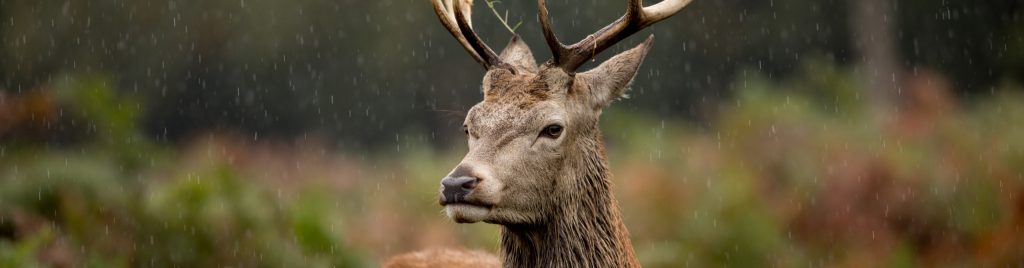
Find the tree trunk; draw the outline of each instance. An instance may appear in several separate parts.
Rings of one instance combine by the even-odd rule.
[[[851,32],[860,72],[865,81],[863,91],[870,107],[876,115],[885,117],[895,111],[899,104],[900,92],[901,70],[896,47],[896,39],[893,32],[897,25],[895,14],[895,7],[892,0],[849,0],[852,13],[850,17]]]

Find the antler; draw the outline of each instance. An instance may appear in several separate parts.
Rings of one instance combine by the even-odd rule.
[[[502,62],[492,49],[487,46],[473,30],[470,20],[471,11],[473,0],[454,0],[456,3],[451,0],[432,0],[435,12],[444,26],[457,40],[475,60],[488,70],[500,66],[505,66],[506,64]]]
[[[578,68],[585,62],[616,43],[637,32],[653,24],[672,16],[689,4],[693,0],[666,0],[648,7],[643,7],[642,0],[629,0],[626,15],[575,44],[567,46],[559,42],[551,27],[545,0],[539,0],[539,16],[545,38],[552,51],[554,64],[568,71],[572,71]]]

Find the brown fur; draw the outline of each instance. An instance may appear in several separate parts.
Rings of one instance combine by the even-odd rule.
[[[475,183],[457,198],[440,200],[449,218],[460,223],[486,222],[502,226],[500,258],[504,267],[640,267],[611,189],[611,182],[599,125],[601,110],[626,92],[651,44],[651,38],[639,46],[609,59],[593,70],[580,73],[554,60],[538,66],[526,44],[516,36],[495,61],[492,52],[478,44],[467,48],[488,70],[482,81],[484,100],[470,109],[465,120],[469,151],[450,176],[454,179],[473,178]],[[491,266],[491,259],[474,252],[447,250],[432,250],[403,255],[390,260],[385,267],[468,267]],[[442,21],[459,40],[461,32],[471,32],[464,21],[460,21],[460,30],[453,30],[445,9],[453,4],[433,1]],[[665,5],[650,10],[665,10]],[[673,2],[678,7],[686,2]],[[629,18],[649,18],[641,15]],[[461,9],[455,8],[456,18]]]
[[[484,100],[469,111],[465,123],[467,130],[470,150],[455,170],[479,178],[478,186],[464,197],[467,205],[445,206],[449,217],[460,223],[484,222],[502,225],[502,234],[500,256],[504,267],[640,267],[611,189],[611,182],[599,125],[600,110],[622,95],[627,89],[650,45],[650,40],[605,62],[593,70],[577,74],[550,65],[534,66],[530,51],[516,38],[501,55],[515,68],[490,70],[483,79]],[[447,250],[433,250],[404,255],[390,261],[387,267],[433,267],[413,265],[431,258],[448,267],[474,267],[479,255]],[[552,124],[564,126],[564,132],[557,138],[544,137],[542,131]]]
[[[501,252],[505,267],[640,267],[630,243],[628,232],[621,219],[618,206],[611,192],[611,184],[599,132],[595,127],[593,131],[578,142],[581,146],[578,151],[571,154],[570,167],[565,176],[575,182],[564,186],[567,190],[558,195],[557,199],[560,206],[550,206],[549,221],[535,225],[507,225],[502,228]]]
[[[461,267],[500,267],[501,263],[497,257],[482,251],[468,250],[440,249],[429,250],[416,252],[395,256],[382,266],[385,268],[438,268]]]

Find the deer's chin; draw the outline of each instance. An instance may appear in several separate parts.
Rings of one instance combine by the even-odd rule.
[[[446,213],[449,218],[458,223],[474,223],[486,220],[490,213],[490,208],[482,206],[467,204],[458,203],[454,204],[450,204],[445,206]]]

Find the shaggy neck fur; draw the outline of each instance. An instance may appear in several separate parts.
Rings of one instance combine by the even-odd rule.
[[[559,205],[546,222],[535,225],[513,226],[504,226],[502,230],[501,253],[504,260],[504,267],[640,267],[633,250],[626,227],[622,222],[618,206],[611,192],[609,176],[603,145],[600,141],[600,132],[581,141],[583,145],[578,155],[568,157],[567,167],[560,182],[569,182],[559,186],[560,190],[556,201]]]

